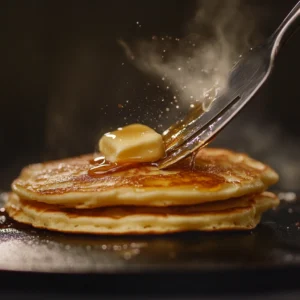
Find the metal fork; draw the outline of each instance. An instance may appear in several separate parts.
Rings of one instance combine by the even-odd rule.
[[[284,20],[274,33],[267,39],[265,43],[253,49],[234,66],[229,75],[228,85],[224,92],[211,103],[208,111],[204,111],[200,104],[190,111],[190,113],[182,120],[162,133],[166,147],[166,156],[157,162],[157,166],[161,169],[166,168],[188,156],[196,153],[196,151],[207,145],[224,126],[249,102],[267,79],[272,71],[277,54],[282,47],[296,31],[300,26],[300,0]]]

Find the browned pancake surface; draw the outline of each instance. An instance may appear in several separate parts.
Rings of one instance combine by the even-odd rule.
[[[203,231],[240,230],[247,230],[252,229],[259,223],[262,213],[268,209],[275,207],[279,204],[279,200],[274,194],[265,192],[259,195],[245,196],[240,198],[197,205],[177,207],[129,207],[125,206],[115,207],[109,207],[93,209],[75,209],[63,208],[52,205],[23,200],[13,193],[7,195],[8,200],[6,206],[7,211],[12,218],[20,222],[32,225],[38,228],[44,228],[56,231],[78,233],[107,234],[140,234],[167,233],[198,230]]]
[[[98,177],[88,176],[88,170],[92,167],[91,160],[95,157],[91,154],[78,157],[31,165],[23,169],[20,175],[12,184],[13,191],[24,199],[79,208],[87,208],[118,205],[161,206],[194,204],[218,200],[222,200],[260,192],[278,180],[276,172],[269,167],[243,154],[230,151],[224,149],[204,148],[198,153],[194,170],[187,167],[187,160],[168,170],[160,170],[152,166],[140,166],[123,171]]]

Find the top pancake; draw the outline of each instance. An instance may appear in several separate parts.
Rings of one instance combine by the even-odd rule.
[[[152,166],[142,166],[111,174],[104,175],[100,177],[92,177],[87,174],[91,165],[90,160],[95,156],[92,154],[71,158],[30,165],[24,168],[19,177],[12,184],[12,190],[23,199],[76,208],[91,208],[95,207],[128,205],[145,206],[157,206],[190,205],[213,201],[224,200],[249,194],[259,193],[265,190],[271,185],[277,182],[278,176],[276,172],[269,167],[255,160],[244,154],[232,152],[224,149],[204,148],[197,155],[194,171],[187,168],[187,160],[167,170],[161,170]]]

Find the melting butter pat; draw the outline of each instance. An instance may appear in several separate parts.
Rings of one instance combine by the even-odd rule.
[[[109,132],[103,135],[99,142],[99,149],[108,161],[115,162],[153,162],[158,160],[165,155],[165,151],[162,136],[149,127],[141,124],[133,124],[124,127],[112,132]]]

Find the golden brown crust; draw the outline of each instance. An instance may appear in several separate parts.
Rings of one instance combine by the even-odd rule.
[[[188,205],[218,200],[224,200],[234,197],[240,197],[247,194],[259,193],[278,180],[278,175],[269,167],[245,155],[222,149],[204,148],[198,153],[195,170],[191,171],[185,167],[186,161],[168,170],[160,170],[151,166],[143,166],[100,177],[92,177],[88,175],[88,171],[91,166],[90,160],[94,158],[92,154],[78,157],[31,165],[23,169],[20,175],[12,184],[12,190],[22,198],[52,204],[60,204],[67,207],[88,208],[118,205],[157,206]]]
[[[6,206],[7,213],[15,220],[35,227],[57,231],[75,233],[104,234],[110,234],[114,235],[123,234],[159,234],[189,231],[213,231],[236,230],[246,230],[253,229],[259,222],[262,213],[268,209],[275,207],[280,203],[278,199],[273,193],[264,193],[220,202],[197,205],[186,207],[168,207],[164,208],[142,207],[117,207],[101,208],[94,210],[80,209],[82,210],[67,209],[20,199],[16,194],[10,192]]]

